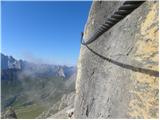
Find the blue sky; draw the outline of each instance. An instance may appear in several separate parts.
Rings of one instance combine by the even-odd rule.
[[[18,59],[24,59],[30,61],[37,62],[35,61],[41,62],[57,64],[76,65],[78,59],[80,48],[80,35],[81,31],[83,31],[85,23],[86,23],[91,4],[91,1],[85,2],[79,2],[2,2],[2,47],[1,49],[3,54],[11,55]]]

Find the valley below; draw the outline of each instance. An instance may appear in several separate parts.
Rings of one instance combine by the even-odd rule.
[[[73,97],[74,95],[75,87],[76,71],[76,67],[71,67],[58,65],[36,64],[21,60],[16,60],[15,58],[1,54],[1,63],[2,67],[1,72],[1,84],[2,92],[1,96],[2,106],[2,118],[8,118],[7,111],[11,108],[13,109],[17,117],[23,119],[23,118],[27,119],[34,118],[45,118],[58,112],[63,109],[69,105],[71,100],[66,100],[63,98],[67,98],[68,95],[72,94]],[[46,113],[49,112],[51,113]]]

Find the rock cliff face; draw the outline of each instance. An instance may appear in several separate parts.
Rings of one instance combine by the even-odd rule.
[[[42,114],[37,117],[37,119],[47,119],[45,118],[54,119],[65,119],[70,118],[73,116],[69,117],[69,113],[73,111],[74,109],[74,104],[75,92],[72,92],[68,94],[64,94],[60,101],[59,101],[55,104],[47,111],[43,112]]]
[[[10,106],[6,112],[1,114],[2,119],[17,119],[17,116],[13,108],[11,107]]]
[[[152,1],[147,1],[118,23],[109,30],[102,35],[95,41],[87,46],[87,47],[82,45],[78,64],[78,73],[76,83],[76,92],[74,117],[77,118],[158,118],[158,98],[159,92],[158,79],[159,81],[158,73],[158,43],[158,2]],[[85,27],[84,38],[90,37],[100,24],[102,24],[107,16],[108,16],[123,2],[97,1],[93,3],[89,15],[87,23]],[[110,61],[106,60],[110,57]]]

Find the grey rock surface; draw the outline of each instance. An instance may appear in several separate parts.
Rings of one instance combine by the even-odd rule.
[[[55,119],[60,119],[58,118],[64,119],[69,118],[70,110],[74,109],[74,104],[75,92],[72,92],[68,94],[64,94],[60,101],[59,101],[51,107],[48,111],[44,112],[39,116],[37,118],[43,119],[47,118],[52,119],[50,118]]]
[[[66,107],[65,108],[53,115],[47,118],[48,119],[68,119],[73,118],[73,115],[70,116],[70,114],[72,114],[74,109],[72,105]]]
[[[87,47],[82,45],[81,47],[79,59],[78,64],[78,68],[76,84],[76,92],[74,117],[77,118],[158,118],[158,94],[154,92],[158,90],[158,37],[156,32],[158,31],[158,2],[151,2],[147,1],[129,15],[106,32],[95,41],[87,46]],[[115,1],[117,2],[109,1],[99,1],[93,2],[89,16],[85,27],[84,38],[86,39],[91,36],[100,24],[104,23],[105,18],[111,14],[123,2]],[[149,43],[147,39],[151,41]],[[153,100],[151,103],[151,99]]]
[[[2,114],[2,119],[17,119],[17,116],[14,109],[11,107],[10,106],[6,112]]]

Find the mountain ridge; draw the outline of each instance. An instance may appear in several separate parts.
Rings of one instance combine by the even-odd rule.
[[[15,69],[18,70],[23,71],[28,74],[32,74],[45,73],[54,75],[59,76],[66,78],[69,78],[74,71],[76,71],[76,67],[74,66],[58,65],[50,64],[46,64],[34,63],[23,60],[18,60],[11,56],[3,55],[5,54],[1,53],[1,70]]]
[[[22,60],[17,60],[13,57],[4,55],[1,52],[1,72],[2,98],[1,96],[2,102],[2,111],[5,112],[10,107],[14,107],[15,109],[15,113],[17,114],[17,118],[34,118],[36,117],[59,101],[64,94],[68,94],[75,91],[76,68],[75,66],[70,66],[70,67],[63,65],[56,65],[40,64],[36,64],[32,63]],[[25,113],[20,111],[25,111],[23,110],[27,111]]]

